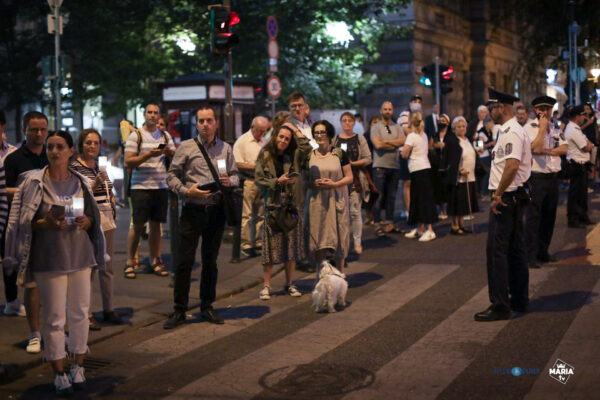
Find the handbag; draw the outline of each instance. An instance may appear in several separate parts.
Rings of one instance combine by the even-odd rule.
[[[203,155],[215,182],[222,194],[223,198],[226,220],[228,226],[237,226],[241,224],[242,214],[243,190],[237,187],[233,188],[223,186],[220,182],[218,175],[214,167],[206,150],[197,137],[196,137],[195,142]]]
[[[102,231],[104,232],[116,229],[117,227],[115,220],[115,212],[110,201],[109,191],[108,186],[106,182],[104,182],[106,193],[106,203],[98,204],[99,212],[100,212],[101,226]]]
[[[273,232],[281,232],[286,234],[292,230],[298,225],[299,217],[293,196],[284,189],[280,190],[276,190],[274,199],[272,204],[267,207],[267,211],[266,222]]]
[[[370,189],[369,198],[368,202],[362,203],[369,206],[370,206],[374,205],[380,195],[372,179],[371,175],[369,171],[366,167],[362,167],[360,171],[363,171],[368,182],[369,188]]]

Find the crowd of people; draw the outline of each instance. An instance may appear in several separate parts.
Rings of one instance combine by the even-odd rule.
[[[162,226],[173,207],[173,195],[182,205],[173,242],[173,286],[174,308],[163,328],[172,329],[186,321],[192,269],[201,238],[200,310],[203,320],[220,325],[225,321],[213,310],[218,274],[217,258],[227,224],[241,224],[241,249],[250,257],[261,254],[265,281],[257,296],[262,300],[270,300],[273,265],[285,264],[285,295],[302,296],[292,278],[297,265],[317,267],[328,260],[344,274],[348,253],[363,253],[363,228],[373,223],[377,237],[398,233],[421,242],[436,240],[435,223],[450,218],[450,235],[465,235],[473,232],[464,221],[480,210],[479,203],[490,195],[491,206],[487,253],[491,307],[475,315],[477,322],[508,318],[511,310],[525,313],[528,302],[528,270],[554,259],[549,252],[561,180],[569,179],[567,214],[569,227],[578,228],[591,223],[587,210],[588,178],[596,179],[595,154],[599,130],[591,106],[567,107],[562,118],[552,113],[556,100],[544,95],[532,100],[532,114],[518,98],[489,89],[490,102],[477,108],[477,118],[469,122],[464,117],[441,114],[438,105],[424,118],[421,97],[416,95],[395,121],[393,103],[384,100],[379,115],[371,117],[365,130],[358,113],[342,112],[339,133],[328,120],[311,121],[307,98],[299,91],[288,96],[289,111],[253,118],[250,128],[231,145],[220,139],[218,113],[206,105],[195,112],[197,136],[175,145],[157,104],[146,104],[143,126],[138,129],[125,120],[122,124],[124,161],[131,212],[124,277],[132,280],[140,270],[139,242],[147,233],[150,251],[149,272],[162,277],[170,275],[161,257]],[[84,359],[89,331],[101,328],[91,314],[91,283],[98,275],[104,323],[122,324],[113,304],[113,259],[117,201],[100,152],[102,137],[96,129],[83,129],[75,139],[65,131],[48,132],[48,118],[33,110],[23,117],[24,142],[17,148],[3,138],[0,147],[0,221],[6,315],[26,316],[30,330],[27,352],[41,352],[43,331],[44,356],[54,369],[56,393],[63,394],[85,385]],[[66,349],[75,357],[69,371],[65,371],[65,321],[70,326]],[[405,211],[396,216],[397,193],[401,193]],[[25,287],[24,306],[18,299],[18,285]],[[0,113],[2,135],[6,125],[4,114]]]

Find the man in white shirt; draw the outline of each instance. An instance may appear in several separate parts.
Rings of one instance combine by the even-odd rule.
[[[128,237],[128,258],[124,275],[128,278],[135,278],[136,263],[135,256],[146,221],[150,223],[149,243],[151,260],[150,270],[158,276],[167,276],[168,274],[161,259],[161,244],[162,238],[160,224],[166,222],[168,207],[168,190],[166,161],[173,156],[175,149],[173,141],[169,134],[158,129],[158,123],[160,115],[159,106],[151,103],[147,105],[144,114],[145,122],[140,132],[133,132],[129,135],[125,147],[125,166],[132,169],[131,180],[131,197],[133,229],[130,229]]]
[[[587,165],[590,161],[590,153],[594,145],[590,142],[582,131],[580,127],[583,123],[585,118],[583,106],[579,105],[567,111],[568,115],[569,121],[565,129],[565,138],[567,142],[567,155],[569,178],[569,184],[567,210],[568,226],[572,228],[580,228],[592,223],[589,218],[587,212],[588,208],[587,193],[588,182]]]
[[[530,176],[531,168],[531,144],[526,132],[515,118],[512,104],[518,100],[515,96],[488,89],[490,99],[497,101],[490,106],[490,114],[495,123],[503,125],[493,152],[489,188],[492,192],[489,221],[487,245],[487,268],[489,297],[491,304],[487,309],[474,315],[474,320],[482,322],[509,319],[511,311],[526,312],[529,300],[528,294],[529,272],[527,265],[524,237],[523,216],[529,196],[524,186]]]
[[[558,174],[561,168],[561,156],[567,153],[567,144],[560,130],[554,127],[550,122],[552,108],[556,102],[554,98],[547,96],[536,97],[532,102],[537,118],[528,122],[524,127],[531,141],[531,147],[533,160],[531,176],[528,182],[531,194],[531,202],[526,211],[526,239],[529,268],[540,268],[540,264],[555,260],[547,252],[552,238],[559,196],[559,183]]]
[[[244,177],[242,218],[241,225],[241,246],[243,251],[250,256],[255,256],[255,248],[261,247],[262,230],[264,218],[264,207],[259,189],[255,182],[254,175],[256,161],[261,150],[267,142],[264,136],[268,128],[269,124],[267,118],[260,116],[256,116],[252,121],[250,130],[238,138],[234,144],[233,149],[233,154],[240,174]]]
[[[291,115],[291,122],[301,131],[303,135],[309,139],[311,145],[315,150],[318,146],[313,137],[310,122],[307,118],[306,112],[310,109],[309,108],[304,95],[300,92],[293,92],[287,98]]]

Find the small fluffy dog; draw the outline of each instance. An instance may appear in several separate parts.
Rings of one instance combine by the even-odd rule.
[[[320,266],[318,276],[319,280],[315,288],[312,293],[313,303],[316,312],[323,312],[326,310],[331,313],[337,312],[334,307],[336,303],[342,306],[346,305],[345,301],[348,285],[345,279],[345,274],[341,273],[338,269],[334,267],[327,261],[323,261]]]

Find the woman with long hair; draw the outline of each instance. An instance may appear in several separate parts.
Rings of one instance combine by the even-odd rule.
[[[69,162],[75,151],[72,137],[64,131],[57,131],[48,135],[46,145],[49,165],[40,170],[33,171],[26,175],[13,199],[7,232],[5,266],[19,266],[19,284],[34,280],[38,285],[42,304],[44,347],[44,358],[49,361],[55,374],[54,386],[58,395],[70,393],[73,389],[85,386],[83,361],[88,349],[90,286],[92,267],[105,268],[105,244],[100,222],[100,212],[85,177],[69,167]],[[66,356],[64,324],[66,320],[69,327],[68,350],[75,357],[67,376],[63,361]]]
[[[265,203],[266,214],[280,206],[284,197],[296,205],[296,196],[295,183],[298,175],[298,164],[311,149],[308,139],[292,124],[287,122],[282,125],[278,121],[278,125],[274,130],[270,140],[260,152],[255,166],[255,181],[260,190]],[[292,229],[288,232],[284,232],[270,225],[270,219],[266,217],[263,232],[263,245],[262,258],[264,269],[264,286],[258,297],[263,300],[269,300],[271,293],[271,281],[273,264],[285,263],[286,281],[285,291],[294,298],[302,295],[293,284],[293,273],[296,261],[302,260],[304,244],[301,221]]]
[[[434,240],[436,237],[431,225],[437,221],[437,213],[434,198],[430,174],[431,168],[428,157],[428,139],[424,129],[424,124],[420,113],[416,112],[411,115],[411,126],[412,130],[407,136],[402,152],[402,157],[408,160],[408,166],[410,174],[410,201],[409,224],[417,224],[418,226],[404,236],[411,239],[418,238],[419,241],[424,242]]]
[[[113,192],[113,185],[104,168],[100,167],[98,159],[102,140],[99,132],[93,128],[81,131],[78,140],[78,154],[70,164],[71,168],[88,178],[95,199],[101,213],[101,226],[104,233],[106,245],[106,251],[110,259],[106,263],[106,269],[98,271],[103,309],[103,322],[115,324],[122,324],[122,318],[114,311],[113,302],[113,278],[112,261],[114,250],[114,235],[116,231],[115,215],[116,217],[116,202]],[[90,330],[101,330],[100,326],[89,310]],[[92,281],[96,273],[98,268],[92,268]]]

